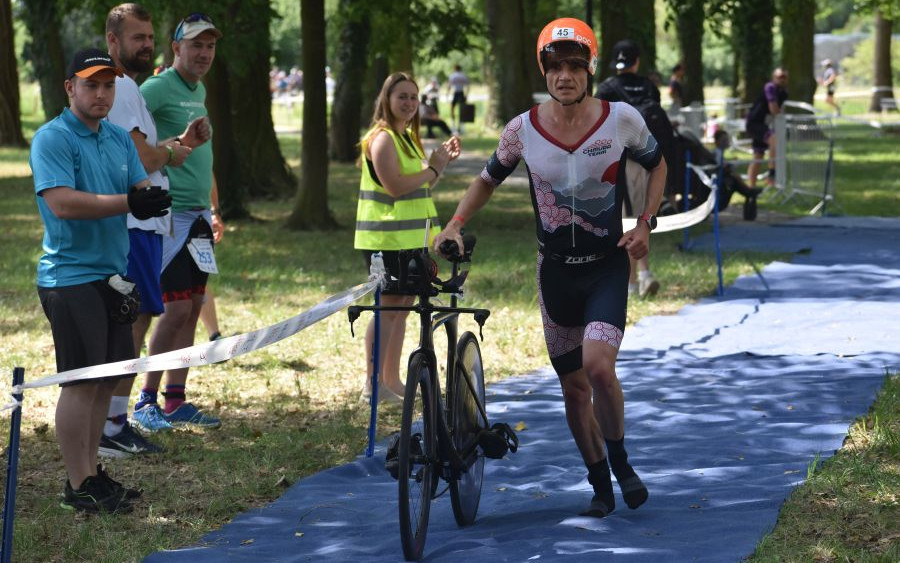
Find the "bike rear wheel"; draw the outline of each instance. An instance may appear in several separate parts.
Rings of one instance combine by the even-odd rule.
[[[418,560],[423,556],[431,503],[438,469],[437,465],[436,422],[431,388],[432,370],[424,354],[416,354],[410,361],[403,406],[398,454],[399,510],[401,539],[404,556],[408,560]]]
[[[477,339],[473,333],[465,332],[457,344],[457,361],[450,413],[451,436],[454,446],[460,454],[471,448],[477,441],[478,433],[488,425],[478,405],[485,406],[485,388],[481,354]],[[480,449],[474,447],[466,459],[467,470],[456,479],[451,479],[450,484],[451,502],[455,519],[460,527],[472,524],[475,520],[480,501],[485,459]]]

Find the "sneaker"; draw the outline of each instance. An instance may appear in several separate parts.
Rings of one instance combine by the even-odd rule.
[[[403,405],[404,397],[395,393],[391,390],[383,386],[379,386],[378,397],[379,403]],[[360,395],[359,400],[360,403],[371,403],[371,392],[368,388],[364,388]]]
[[[98,476],[89,476],[84,481],[79,489],[73,489],[69,481],[66,481],[63,498],[60,506],[65,509],[89,513],[98,513],[102,512],[123,514],[131,512],[134,507],[126,500],[123,491],[116,491]]]
[[[126,421],[121,432],[113,436],[102,435],[98,450],[98,455],[111,458],[126,458],[138,454],[151,454],[164,452],[163,448],[150,442],[134,430],[130,423]]]
[[[660,287],[660,283],[651,275],[648,275],[647,277],[639,281],[639,294],[641,298],[645,298],[649,296],[655,296]]]
[[[579,513],[580,516],[584,516],[596,518],[603,518],[610,514],[614,509],[614,504],[610,507],[601,495],[595,494],[592,498],[591,502],[587,509]]]
[[[220,419],[205,414],[191,403],[185,402],[172,412],[167,414],[163,413],[164,419],[173,426],[181,426],[192,425],[207,428],[218,428],[221,424]]]
[[[134,489],[125,487],[119,482],[110,477],[101,464],[98,463],[97,468],[97,476],[109,486],[112,490],[120,492],[126,500],[132,500],[141,497],[143,493],[143,489]]]
[[[153,433],[172,429],[173,425],[167,421],[159,405],[155,403],[150,403],[140,409],[135,411],[132,418],[143,431]]]

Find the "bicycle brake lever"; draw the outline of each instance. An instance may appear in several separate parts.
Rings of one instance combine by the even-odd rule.
[[[488,318],[490,314],[490,311],[485,310],[473,313],[474,320],[478,323],[479,327],[479,336],[481,341],[483,342],[483,327]]]
[[[347,308],[349,324],[350,322],[351,337],[355,337],[354,328],[353,329],[354,323],[359,317],[361,313],[360,309],[356,306],[351,306]]]

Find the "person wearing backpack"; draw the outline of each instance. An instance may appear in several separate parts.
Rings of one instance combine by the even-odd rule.
[[[674,168],[676,162],[675,133],[666,113],[660,104],[660,93],[658,88],[649,78],[636,74],[640,63],[640,47],[633,41],[627,39],[618,42],[614,45],[610,67],[616,70],[617,74],[608,78],[599,85],[595,97],[603,100],[626,102],[638,110],[646,123],[650,132],[658,144],[670,170]],[[629,294],[637,293],[642,298],[655,295],[660,287],[659,281],[655,279],[650,269],[649,258],[645,257],[632,262],[629,290]],[[627,216],[636,216],[644,206],[640,190],[631,188],[644,184],[629,181],[624,208]],[[677,190],[674,174],[668,174],[664,193],[670,204],[674,205],[673,199]],[[633,169],[634,161],[629,158],[626,162],[626,169]]]

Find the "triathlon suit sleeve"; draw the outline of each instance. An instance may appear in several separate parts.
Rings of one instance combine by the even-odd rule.
[[[504,181],[515,169],[522,157],[523,145],[518,132],[522,127],[523,118],[520,114],[506,125],[497,148],[488,160],[480,175],[483,180],[495,187]]]
[[[638,111],[630,105],[625,103],[615,103],[617,123],[617,130],[620,142],[629,150],[629,157],[642,165],[645,169],[650,170],[658,166],[661,156],[661,150],[656,140],[650,132],[644,120]]]

